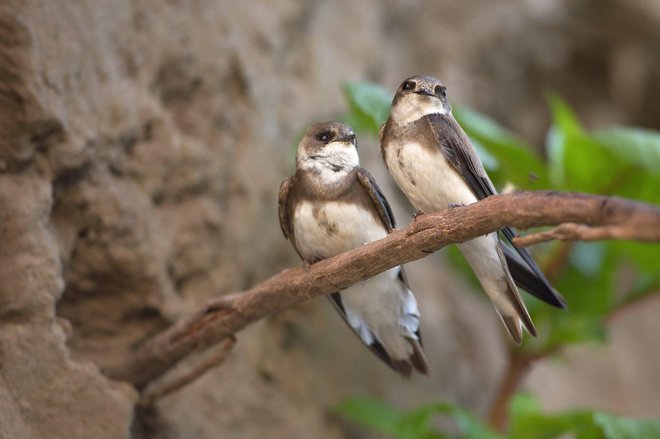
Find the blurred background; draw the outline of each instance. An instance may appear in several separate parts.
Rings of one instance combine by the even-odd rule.
[[[5,0],[0,6],[0,392],[0,437],[273,438],[349,438],[379,436],[345,419],[333,409],[341,400],[362,395],[405,409],[443,400],[487,417],[512,352],[498,318],[448,249],[406,267],[422,311],[424,340],[432,370],[430,376],[403,381],[363,348],[325,299],[313,301],[246,328],[225,363],[177,393],[162,399],[148,414],[135,414],[137,395],[131,385],[107,379],[102,371],[123,363],[136,345],[217,295],[242,290],[300,261],[280,231],[276,212],[278,183],[293,172],[295,141],[310,122],[356,117],[361,99],[346,93],[345,84],[364,80],[392,93],[406,76],[429,73],[446,81],[453,102],[477,134],[492,126],[469,117],[474,109],[516,135],[513,143],[545,165],[553,146],[569,152],[573,141],[590,145],[616,124],[660,130],[660,2],[638,0],[286,1],[81,1]],[[584,320],[521,378],[522,388],[535,395],[544,411],[589,407],[635,417],[653,417],[660,413],[660,327],[657,279],[660,263],[647,245],[629,261],[614,258],[633,250],[591,245],[565,249],[541,245],[537,256],[546,265],[560,257],[554,275],[564,294],[597,317],[596,328]],[[393,203],[400,227],[408,223],[413,211],[393,185],[382,164],[373,130],[360,130],[359,154]],[[638,198],[655,202],[660,190],[646,159],[625,169],[642,180],[618,182],[599,192],[638,197],[631,187],[646,189]],[[592,174],[563,167],[568,173],[558,178],[551,168],[543,187],[591,191]],[[507,183],[507,156],[488,146],[492,131],[479,143],[497,159],[490,164],[500,189]],[[559,309],[537,310],[540,333],[560,327]],[[644,298],[619,309],[609,303],[640,283]],[[591,151],[605,161],[596,179],[604,179],[622,155],[600,155],[596,146]],[[601,289],[610,301],[595,311],[589,305]],[[523,168],[524,179],[512,181],[519,188],[536,188]]]

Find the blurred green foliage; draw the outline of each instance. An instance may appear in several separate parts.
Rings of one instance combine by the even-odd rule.
[[[648,420],[619,417],[597,410],[573,410],[552,414],[544,414],[533,396],[519,393],[512,401],[509,412],[510,430],[506,436],[494,431],[487,425],[466,410],[447,403],[430,404],[407,411],[401,411],[381,402],[366,398],[355,398],[342,402],[335,410],[351,420],[392,438],[403,439],[447,439],[451,438],[472,439],[552,439],[567,433],[576,439],[651,439],[660,437],[660,420]],[[451,434],[441,431],[430,422],[435,416],[448,417],[457,433]]]
[[[509,184],[519,189],[548,189],[618,196],[660,204],[660,133],[643,129],[620,127],[599,131],[586,130],[570,106],[557,95],[550,94],[547,98],[553,121],[546,139],[544,158],[531,146],[486,116],[465,107],[455,106],[453,113],[471,139],[496,187]],[[569,312],[554,309],[533,299],[526,302],[539,331],[538,338],[526,337],[521,349],[522,354],[536,359],[553,353],[565,345],[606,340],[606,318],[622,307],[660,289],[660,246],[633,242],[609,241],[593,243],[573,243],[555,242],[537,246],[535,256],[569,304]],[[569,430],[578,438],[660,437],[660,424],[656,422],[628,420],[593,411],[576,411],[554,415],[543,415],[532,397],[518,396],[511,402],[509,438],[554,438]],[[447,404],[434,404],[403,413],[373,401],[353,400],[341,405],[340,412],[357,421],[397,438],[450,438],[428,427],[428,421],[435,414],[450,415],[458,424],[463,438],[490,438],[502,437],[490,431],[468,412]],[[345,92],[350,110],[345,119],[361,135],[377,135],[380,126],[388,117],[392,94],[375,84],[356,82],[345,85]],[[453,246],[444,253],[469,281],[479,285],[471,270],[457,248]],[[643,431],[653,435],[640,435]]]
[[[532,395],[518,394],[512,400],[509,408],[511,428],[506,437],[496,432],[465,409],[446,403],[431,404],[405,411],[400,410],[376,400],[365,398],[354,398],[343,401],[335,408],[338,412],[353,421],[377,431],[392,438],[403,439],[447,439],[451,438],[472,439],[552,439],[568,433],[575,439],[651,439],[660,437],[660,420],[642,419],[634,419],[616,416],[597,410],[570,410],[552,414],[546,414],[542,412],[538,402]],[[448,433],[441,431],[430,422],[437,416],[449,417],[458,433]]]

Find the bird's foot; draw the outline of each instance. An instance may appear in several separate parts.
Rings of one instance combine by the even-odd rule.
[[[416,219],[421,216],[425,214],[423,211],[419,210],[417,210],[413,215],[413,219]]]
[[[303,269],[307,272],[309,272],[311,268],[311,266],[320,260],[321,259],[314,259],[310,260],[305,260],[303,263]]]
[[[465,204],[463,203],[449,203],[448,208],[449,209],[453,209],[459,207],[465,207]]]

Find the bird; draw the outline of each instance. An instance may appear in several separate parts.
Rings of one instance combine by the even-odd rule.
[[[404,80],[398,88],[392,101],[389,117],[379,131],[382,158],[392,178],[419,214],[434,212],[476,202],[497,193],[466,133],[453,116],[447,96],[447,87],[437,78],[430,76],[413,76]],[[508,227],[500,230],[513,249],[502,243],[496,231],[458,245],[515,343],[521,344],[524,329],[534,337],[537,331],[517,289],[516,284],[541,300],[556,307],[566,308],[565,300],[552,286],[526,250],[513,246],[514,230]]]
[[[356,145],[356,135],[350,125],[333,121],[314,124],[307,129],[297,148],[295,174],[284,180],[279,189],[279,220],[282,231],[307,266],[321,260],[383,238],[395,228],[395,221],[389,204],[370,173],[360,166]],[[328,296],[334,306],[363,343],[387,365],[404,377],[410,377],[414,370],[422,374],[428,374],[428,364],[422,345],[420,330],[420,314],[415,297],[409,287],[403,268],[398,266]]]

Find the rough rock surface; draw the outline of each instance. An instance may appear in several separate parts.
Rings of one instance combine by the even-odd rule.
[[[572,11],[553,1],[451,2],[326,2],[201,0],[184,2],[4,0],[0,6],[0,438],[234,437],[238,438],[347,437],[348,428],[328,413],[326,408],[345,396],[366,393],[402,404],[447,399],[484,409],[504,362],[498,324],[486,304],[459,292],[466,287],[441,270],[438,258],[429,258],[409,268],[424,311],[427,348],[434,367],[432,377],[402,382],[367,353],[324,301],[307,304],[246,329],[224,366],[158,403],[154,413],[135,412],[136,393],[130,385],[106,379],[101,371],[125,361],[133,346],[216,294],[237,291],[297,261],[277,227],[275,193],[281,179],[292,171],[294,140],[309,122],[334,118],[345,109],[340,84],[348,79],[372,79],[392,88],[406,75],[425,71],[447,78],[458,101],[474,105],[533,138],[541,138],[547,119],[539,91],[548,85],[576,98],[573,103],[605,120],[658,124],[660,91],[649,86],[660,70],[659,60],[648,55],[659,37],[641,26],[633,33],[621,16],[660,22],[660,15],[650,2],[610,1],[594,22],[595,29],[605,28],[615,15],[621,33],[601,41],[599,31],[583,29],[583,16],[595,1],[579,1]],[[361,156],[387,186],[373,141],[362,141]],[[616,87],[634,74],[641,88],[621,95]],[[401,223],[410,211],[398,207]],[[533,38],[519,38],[537,27]]]

